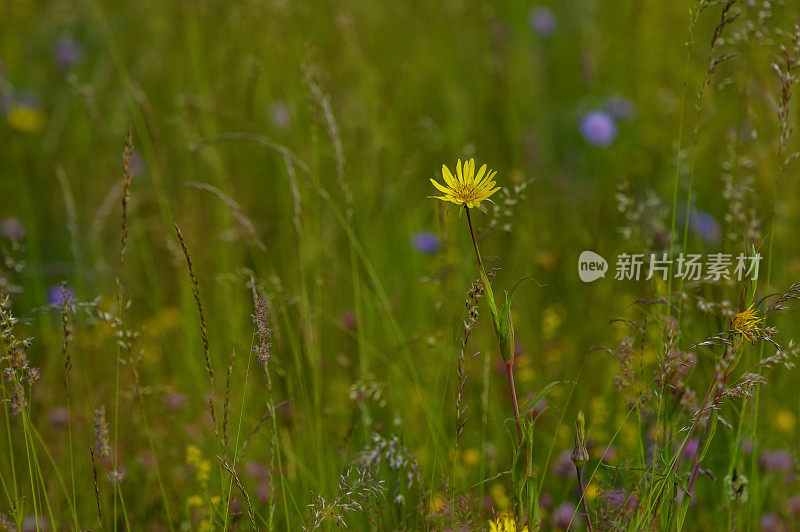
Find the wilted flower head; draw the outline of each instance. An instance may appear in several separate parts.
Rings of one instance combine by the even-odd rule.
[[[727,489],[728,497],[731,502],[742,503],[746,502],[749,497],[749,483],[747,477],[741,474],[734,468],[732,474],[724,478],[724,482]]]
[[[532,28],[541,36],[550,36],[556,31],[557,23],[555,16],[548,8],[539,6],[531,10],[529,17]]]
[[[590,112],[583,116],[580,125],[580,131],[585,140],[591,144],[599,146],[606,146],[612,143],[616,137],[617,129],[614,119],[610,114],[604,111],[595,110]]]
[[[414,234],[412,240],[412,244],[415,249],[422,254],[427,255],[434,255],[440,250],[440,242],[438,237],[434,233],[421,231]]]
[[[458,205],[464,205],[468,208],[476,207],[485,212],[480,203],[487,199],[499,189],[493,179],[497,172],[488,169],[486,164],[482,165],[475,175],[475,160],[471,158],[463,164],[459,158],[456,167],[456,174],[455,178],[446,165],[442,165],[442,173],[446,186],[443,186],[433,179],[429,180],[444,196],[430,196],[433,198],[454,203]]]

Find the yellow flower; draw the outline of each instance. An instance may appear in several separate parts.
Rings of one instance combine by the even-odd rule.
[[[203,459],[202,452],[198,447],[190,443],[186,448],[186,463],[194,468],[197,481],[204,485],[208,481],[211,469],[210,461]]]
[[[199,495],[191,495],[187,500],[187,504],[190,508],[199,507],[203,506],[203,500],[201,496]]]
[[[442,173],[446,186],[443,186],[433,179],[431,179],[432,184],[445,195],[429,197],[454,203],[458,205],[464,205],[468,208],[476,207],[486,212],[480,205],[482,201],[487,199],[499,189],[493,179],[497,172],[488,169],[485,163],[475,176],[475,161],[471,158],[462,165],[461,159],[457,161],[455,178],[446,165],[442,165]]]
[[[499,483],[494,483],[490,488],[489,493],[494,502],[496,507],[502,510],[508,508],[511,502],[510,499],[506,493],[505,487]]]
[[[45,124],[45,114],[37,108],[22,104],[15,103],[11,105],[7,112],[7,119],[12,129],[22,133],[36,133],[42,130]]]
[[[733,330],[739,333],[746,339],[752,343],[754,337],[752,333],[758,330],[758,326],[764,319],[763,317],[759,317],[751,304],[747,309],[733,315],[731,319],[731,325]]]
[[[431,498],[429,502],[429,514],[434,515],[438,513],[443,508],[444,504],[444,500],[440,494],[436,493]]]
[[[493,520],[489,521],[489,532],[517,532],[517,526],[513,514],[509,512],[502,512]],[[518,532],[528,532],[527,525]]]
[[[480,453],[477,449],[473,448],[469,448],[463,451],[462,459],[465,465],[470,466],[474,465],[478,463],[480,459]]]
[[[781,409],[776,413],[774,421],[776,427],[781,431],[785,433],[793,433],[796,423],[796,419],[793,413],[785,409]]]

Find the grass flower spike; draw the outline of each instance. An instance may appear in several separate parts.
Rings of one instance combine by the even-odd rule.
[[[429,196],[444,201],[448,201],[458,205],[464,205],[468,208],[476,207],[486,213],[485,209],[481,206],[481,202],[488,199],[499,189],[493,179],[497,172],[488,169],[486,164],[482,165],[476,176],[475,171],[475,162],[472,158],[462,164],[459,158],[456,167],[456,176],[454,176],[446,165],[442,165],[442,174],[446,187],[431,178],[432,183],[444,196]]]

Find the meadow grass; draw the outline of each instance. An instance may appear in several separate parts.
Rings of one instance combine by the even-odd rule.
[[[0,365],[3,371],[0,452],[0,530],[330,530],[551,530],[791,530],[800,526],[797,466],[800,405],[795,370],[800,267],[795,244],[799,220],[795,91],[800,67],[800,8],[790,2],[747,1],[483,3],[267,2],[86,2],[12,2],[0,19]],[[473,159],[496,170],[497,187],[481,205],[440,202],[430,179],[448,185],[442,168]],[[762,256],[758,279],[684,279],[677,258],[686,254]],[[616,280],[616,256],[641,252],[671,259],[667,277]],[[588,249],[608,260],[607,276],[587,284],[577,275],[578,256]]]

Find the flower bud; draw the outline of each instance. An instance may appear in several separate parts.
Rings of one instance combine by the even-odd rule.
[[[585,422],[583,411],[579,411],[576,418],[576,427],[574,448],[573,449],[570,457],[572,462],[578,467],[583,465],[589,461],[589,454],[586,447]]]

